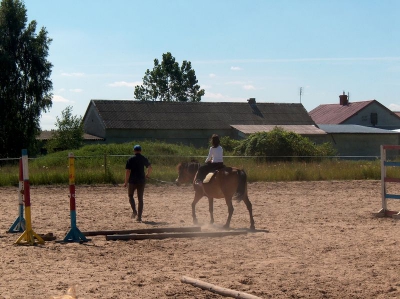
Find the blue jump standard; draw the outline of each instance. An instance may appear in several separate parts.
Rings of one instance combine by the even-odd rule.
[[[10,233],[17,233],[24,232],[26,228],[26,224],[23,214],[24,216],[24,206],[22,205],[20,205],[19,210],[19,215],[15,221],[11,226],[7,232]]]
[[[71,222],[71,228],[70,230],[65,237],[63,241],[64,242],[80,242],[78,243],[87,242],[91,240],[89,239],[87,239],[81,231],[77,228],[76,223],[76,211],[72,210],[71,212],[70,210]]]

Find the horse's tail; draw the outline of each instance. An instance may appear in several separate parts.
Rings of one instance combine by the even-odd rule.
[[[243,200],[247,195],[247,175],[245,171],[243,170],[238,170],[238,174],[237,172],[238,178],[238,184],[236,192],[233,197],[234,200],[239,201]]]

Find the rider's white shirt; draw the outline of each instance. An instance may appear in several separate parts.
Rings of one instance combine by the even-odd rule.
[[[212,162],[210,163],[216,163],[223,162],[223,150],[221,146],[217,146],[219,147],[210,147],[209,153],[208,156],[205,161],[206,163],[210,161]]]

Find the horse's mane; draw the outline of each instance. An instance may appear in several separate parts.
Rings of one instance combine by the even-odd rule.
[[[200,167],[200,163],[195,159],[191,159],[191,161],[189,162],[182,162],[177,165],[177,169],[178,171],[183,168],[189,168],[187,169],[195,168],[196,172],[199,167]]]

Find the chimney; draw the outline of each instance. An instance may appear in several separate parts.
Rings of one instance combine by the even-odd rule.
[[[339,95],[340,101],[340,105],[344,106],[347,105],[348,105],[349,101],[348,100],[348,96],[346,95],[344,91],[343,90],[343,94],[341,95]]]
[[[250,98],[247,100],[249,104],[255,104],[256,103],[256,99],[254,98]]]

